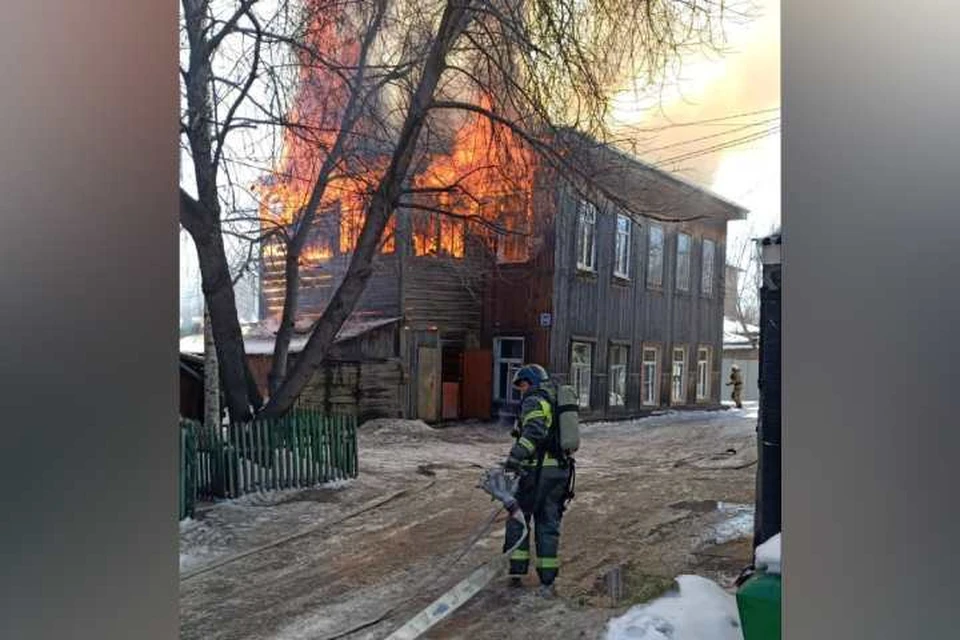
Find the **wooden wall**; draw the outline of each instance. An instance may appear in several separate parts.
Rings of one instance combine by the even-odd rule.
[[[660,347],[661,405],[670,405],[671,346],[675,344],[687,345],[687,404],[696,405],[696,347],[712,346],[712,376],[710,405],[719,401],[722,346],[723,280],[725,222],[715,220],[666,224],[635,216],[631,235],[630,280],[622,280],[613,276],[617,206],[595,197],[599,212],[597,220],[596,273],[583,273],[576,268],[577,216],[577,195],[569,188],[558,190],[554,293],[554,325],[551,337],[551,371],[561,380],[569,380],[571,341],[577,339],[593,343],[592,409],[584,412],[586,417],[633,415],[650,410],[640,404],[642,347],[647,344]],[[608,408],[608,349],[612,343],[629,345],[626,407]],[[664,229],[664,267],[662,287],[651,288],[646,285],[649,230],[655,223]],[[692,235],[691,260],[691,290],[679,293],[675,288],[677,235],[680,231]],[[716,241],[713,294],[704,297],[700,290],[701,247],[704,236]]]
[[[301,268],[301,288],[299,310],[301,318],[314,318],[319,316],[331,299],[336,287],[346,272],[352,254],[339,252],[339,217],[332,212],[317,217],[309,246],[326,246],[334,255],[326,261],[320,262],[303,261]],[[361,297],[357,310],[378,312],[386,316],[395,316],[400,314],[400,292],[399,285],[400,263],[397,252],[378,254],[374,261],[374,273]],[[284,262],[282,258],[261,259],[261,308],[263,317],[281,317],[284,294]]]
[[[299,400],[299,405],[330,413],[353,415],[362,421],[374,418],[402,417],[401,392],[405,379],[403,363],[396,354],[400,328],[396,322],[370,331],[357,337],[339,342],[332,348],[330,354],[305,388]],[[250,355],[248,360],[261,391],[265,393],[271,357],[264,355]],[[296,359],[296,354],[291,354],[291,367]]]

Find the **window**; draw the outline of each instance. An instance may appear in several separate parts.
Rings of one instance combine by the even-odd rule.
[[[714,282],[715,254],[715,243],[709,239],[704,239],[702,249],[701,291],[704,295],[709,296],[713,294]]]
[[[655,348],[644,348],[643,352],[642,373],[642,391],[643,405],[659,406],[659,349]]]
[[[582,408],[589,408],[591,399],[590,395],[590,391],[592,376],[592,345],[588,343],[574,342],[572,346],[571,371],[571,381],[579,399],[579,406]]]
[[[340,230],[339,249],[342,254],[351,253],[356,247],[364,222],[364,203],[362,198],[350,194],[343,197],[340,202]]]
[[[663,269],[664,235],[663,228],[659,226],[651,226],[649,232],[647,283],[651,287],[661,287],[663,279]]]
[[[529,214],[526,201],[522,197],[510,195],[498,198],[495,206],[497,210],[496,217],[504,231],[499,235],[497,245],[497,257],[498,263],[522,263],[529,260]]]
[[[455,258],[462,258],[464,254],[464,238],[465,228],[464,221],[434,213],[417,211],[412,216],[414,252],[415,256],[429,256],[444,255]]]
[[[614,407],[624,407],[626,403],[627,373],[628,363],[628,347],[620,345],[614,345],[610,347],[609,358],[609,406]]]
[[[524,360],[524,339],[515,337],[494,338],[494,392],[496,400],[519,402],[520,398],[520,393],[512,384],[513,377],[517,370],[523,366]]]
[[[583,270],[596,271],[596,228],[597,208],[591,203],[582,200],[579,205],[578,218],[577,257],[577,268]]]
[[[630,251],[632,224],[631,218],[621,215],[617,215],[614,275],[621,278],[630,279]]]
[[[685,402],[686,392],[686,372],[685,363],[686,349],[683,347],[676,347],[673,349],[672,370],[671,402],[676,404]]]
[[[710,396],[711,355],[709,347],[701,347],[698,349],[697,366],[697,388],[696,392],[698,401],[708,400]]]
[[[689,291],[690,287],[690,270],[691,236],[681,233],[677,237],[677,257],[676,280],[676,286],[679,291]]]

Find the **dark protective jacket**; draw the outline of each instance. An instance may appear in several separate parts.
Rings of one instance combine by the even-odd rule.
[[[550,450],[549,444],[552,434],[550,430],[553,422],[553,406],[556,400],[556,391],[552,384],[548,382],[541,384],[538,388],[529,390],[522,398],[518,420],[516,441],[509,453],[509,458],[516,461],[525,467],[536,467],[538,451],[545,451],[543,466],[558,466],[558,461]]]

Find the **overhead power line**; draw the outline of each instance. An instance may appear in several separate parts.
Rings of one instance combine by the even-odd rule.
[[[715,153],[763,139],[780,131],[780,125],[766,129],[763,131],[744,136],[715,145],[701,149],[688,152],[658,161],[658,164],[666,164],[695,159],[710,154]]]
[[[734,120],[740,118],[771,113],[780,110],[780,106],[771,108],[734,114],[725,116],[693,121],[666,124],[655,127],[624,127],[640,132],[654,132],[667,130],[675,128],[697,126],[716,123],[725,123],[730,120]],[[741,123],[726,123],[732,126],[734,126]]]

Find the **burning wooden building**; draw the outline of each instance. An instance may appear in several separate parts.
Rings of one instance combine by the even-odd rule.
[[[351,360],[335,355],[301,399],[301,404],[330,406],[331,390],[320,378],[331,380],[379,362],[383,370],[350,387],[354,400],[337,406],[361,414],[418,418],[431,422],[512,414],[518,396],[509,384],[514,370],[525,362],[540,362],[558,379],[576,386],[585,418],[634,416],[662,407],[716,406],[720,402],[726,223],[745,216],[746,210],[705,190],[577,134],[565,133],[565,158],[582,169],[569,176],[542,165],[507,131],[494,132],[486,118],[478,117],[458,129],[448,150],[434,155],[411,181],[410,198],[395,211],[363,297],[344,331],[355,341],[363,339],[367,326],[378,332],[376,352],[355,349]],[[362,200],[351,195],[340,198],[335,188],[314,222],[311,239],[301,257],[300,320],[307,324],[319,317],[345,272],[362,224]],[[261,266],[263,322],[276,327],[284,302],[284,244],[277,242],[264,245]],[[266,207],[290,196],[267,184]],[[395,403],[367,401],[372,397],[397,399]],[[258,367],[263,380],[268,365]]]

